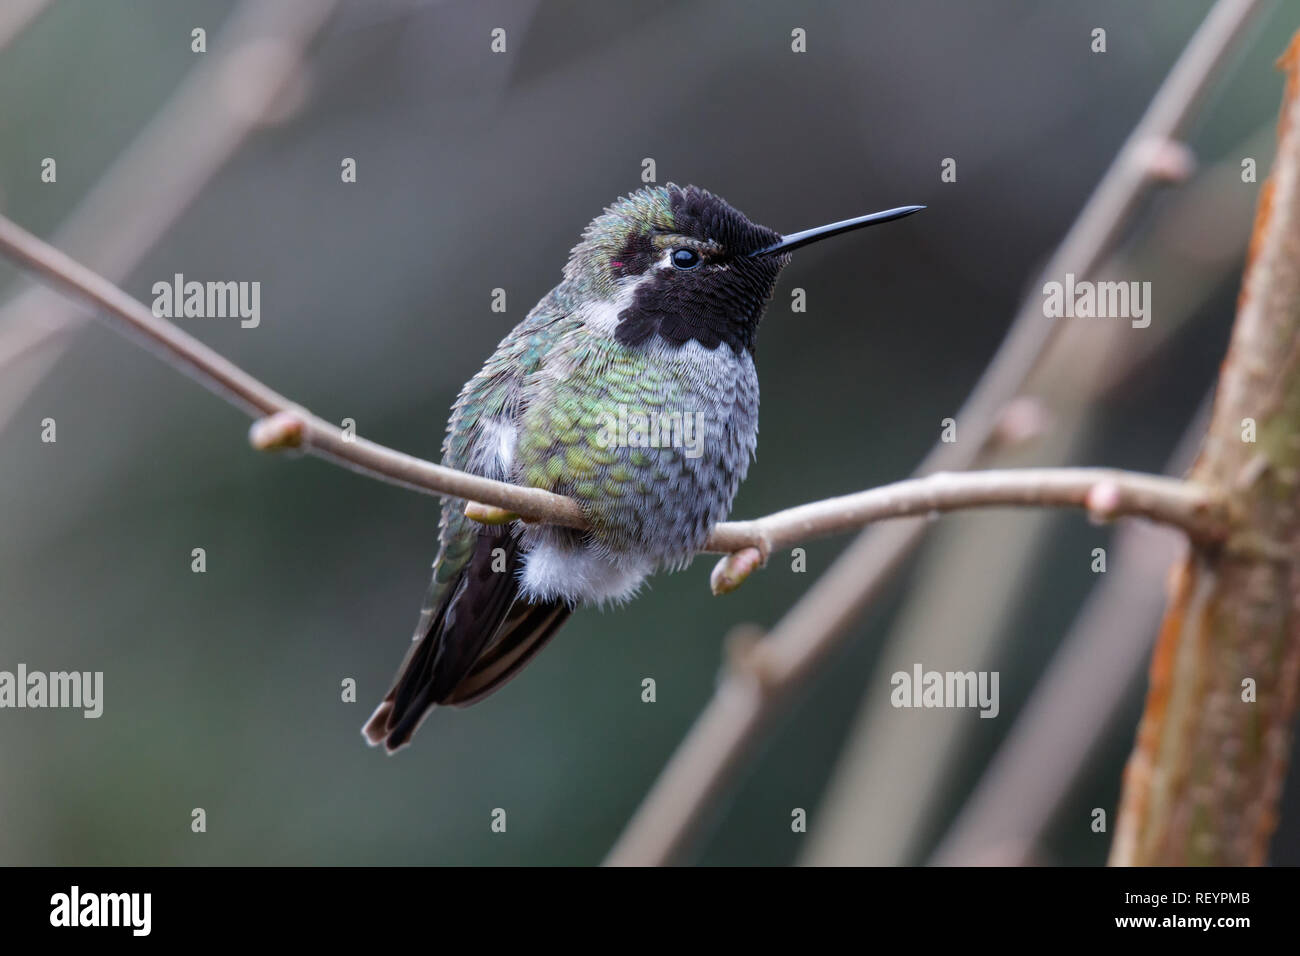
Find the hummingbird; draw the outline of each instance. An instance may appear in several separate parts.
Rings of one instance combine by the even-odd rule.
[[[463,387],[452,409],[442,449],[444,464],[473,474],[570,496],[590,524],[586,531],[513,520],[496,526],[467,518],[463,500],[443,498],[434,571],[409,649],[390,691],[362,729],[367,741],[392,753],[405,745],[434,706],[464,706],[482,700],[520,672],[580,605],[618,605],[631,599],[653,571],[682,569],[726,516],[757,447],[759,387],[754,358],[757,330],[779,275],[795,250],[822,239],[910,215],[924,206],[903,206],[786,235],[760,225],[702,187],[668,184],[645,187],[615,201],[587,226],[563,270],[563,278],[502,341],[480,371]]]

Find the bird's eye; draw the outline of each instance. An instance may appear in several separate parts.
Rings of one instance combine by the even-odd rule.
[[[699,254],[693,250],[688,248],[676,248],[671,254],[671,259],[672,263],[677,269],[686,270],[692,269],[699,265],[701,260]]]

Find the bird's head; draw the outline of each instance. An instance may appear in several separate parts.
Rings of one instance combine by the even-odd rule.
[[[723,200],[700,187],[668,185],[646,187],[616,201],[589,224],[565,268],[566,282],[585,298],[589,314],[628,347],[640,346],[657,337],[670,345],[683,345],[692,340],[711,350],[725,344],[738,352],[753,350],[758,324],[780,273],[796,248],[829,236],[908,215],[924,206],[902,207],[785,236],[750,219]]]

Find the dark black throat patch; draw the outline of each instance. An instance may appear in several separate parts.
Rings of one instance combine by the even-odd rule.
[[[784,258],[733,260],[715,267],[709,266],[687,272],[660,270],[638,287],[630,303],[620,314],[615,336],[620,343],[630,347],[642,345],[655,335],[674,345],[681,346],[693,339],[711,351],[725,343],[738,354],[754,351],[759,322],[772,293]]]
[[[620,314],[615,339],[627,346],[641,345],[655,335],[678,347],[693,339],[711,351],[725,343],[737,353],[754,351],[758,325],[773,292],[777,276],[790,257],[778,255],[748,258],[748,254],[778,241],[779,233],[754,223],[726,202],[699,187],[670,187],[670,200],[675,232],[702,241],[711,241],[721,246],[725,256],[688,271],[661,267],[639,285],[631,302]],[[625,276],[643,275],[653,267],[656,251],[648,235],[632,235],[619,262],[626,269]]]

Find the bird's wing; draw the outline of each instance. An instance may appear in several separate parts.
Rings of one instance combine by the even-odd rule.
[[[440,546],[431,581],[410,648],[393,686],[364,729],[367,739],[392,751],[406,744],[434,704],[465,704],[484,697],[514,675],[550,637],[569,614],[566,606],[518,601],[519,531],[515,526],[486,526],[465,518],[461,499],[444,498],[439,536]],[[536,310],[505,339],[488,363],[462,390],[454,406],[443,450],[445,464],[498,480],[511,480],[515,470],[513,460],[526,379],[543,365],[551,345],[573,324],[561,314]]]

